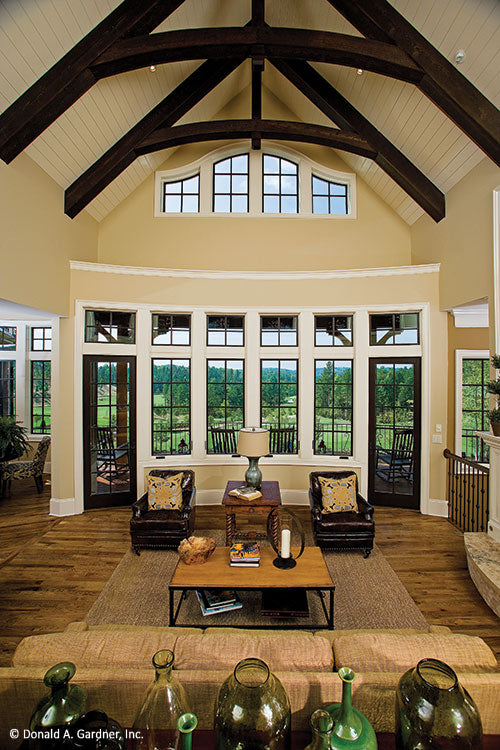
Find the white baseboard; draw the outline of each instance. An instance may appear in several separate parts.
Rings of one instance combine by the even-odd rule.
[[[82,512],[77,506],[75,498],[65,498],[61,499],[57,498],[50,498],[50,506],[49,515],[61,517],[62,516],[66,516],[78,514]]]
[[[427,515],[437,516],[442,517],[448,517],[448,502],[444,500],[433,499],[429,498],[427,510]]]
[[[196,495],[196,504],[200,506],[207,505],[220,505],[224,494],[224,489],[213,489],[211,490],[197,490]],[[308,492],[304,490],[280,490],[280,492],[283,504],[309,505]]]

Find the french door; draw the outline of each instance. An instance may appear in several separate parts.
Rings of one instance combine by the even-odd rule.
[[[130,504],[137,499],[136,490],[136,357],[84,355],[83,360],[83,433],[84,465],[84,508],[92,508],[125,505]]]
[[[373,504],[416,509],[420,508],[421,415],[421,358],[371,358],[369,369],[369,499]]]

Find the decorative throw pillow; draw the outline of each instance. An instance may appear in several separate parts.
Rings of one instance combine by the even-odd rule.
[[[181,485],[183,477],[183,473],[181,472],[166,478],[148,475],[147,479],[148,495],[148,510],[155,510],[164,509],[171,510],[179,510],[182,505],[182,492]]]
[[[351,511],[357,512],[356,489],[356,479],[355,474],[344,478],[318,477],[322,491],[322,514]]]

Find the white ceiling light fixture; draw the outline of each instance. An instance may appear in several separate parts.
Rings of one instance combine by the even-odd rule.
[[[363,74],[363,69],[358,68],[357,71],[357,75],[360,76]]]
[[[466,52],[462,49],[460,49],[456,51],[455,56],[455,61],[459,66],[464,61],[466,57]]]
[[[155,65],[151,65],[149,68],[149,69],[151,72],[155,72],[156,71],[156,67]]]

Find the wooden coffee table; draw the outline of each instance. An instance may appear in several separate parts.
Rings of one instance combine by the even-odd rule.
[[[327,624],[308,626],[308,629],[334,629],[334,594],[335,586],[324,560],[321,551],[318,547],[306,547],[293,569],[285,570],[276,568],[272,562],[276,555],[272,548],[266,545],[261,547],[261,558],[259,567],[243,568],[231,567],[229,563],[229,547],[217,547],[206,563],[199,565],[187,565],[179,560],[169,586],[169,625],[175,627],[182,604],[188,592],[198,589],[231,589],[242,591],[293,588],[302,589],[306,591],[329,592],[328,609],[325,603],[324,596],[319,596]],[[293,629],[297,628],[297,624],[273,626],[253,625],[244,625],[245,628],[270,628],[275,627]],[[175,603],[175,591],[181,592],[179,600]],[[188,625],[183,622],[182,627],[199,627],[199,625]],[[211,619],[209,627],[225,627],[220,625],[213,624]]]
[[[230,547],[235,536],[255,539],[266,538],[267,533],[256,531],[247,532],[237,531],[236,518],[243,516],[257,518],[264,516],[266,521],[269,514],[274,508],[281,505],[281,497],[278,481],[263,481],[260,489],[262,497],[252,501],[242,499],[229,495],[230,491],[245,484],[240,480],[230,480],[227,484],[222,501],[225,508],[226,518],[226,546]],[[276,546],[278,543],[278,519],[274,516],[272,532]]]

